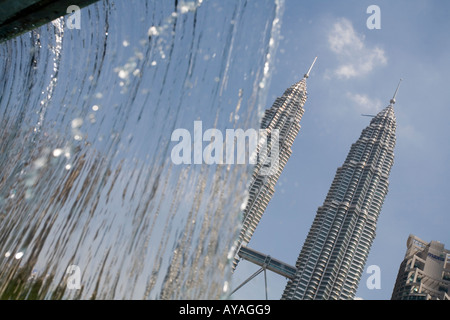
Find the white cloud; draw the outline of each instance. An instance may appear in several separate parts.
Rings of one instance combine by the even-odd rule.
[[[356,51],[364,49],[363,37],[360,38],[356,33],[350,21],[342,17],[339,21],[334,24],[328,38],[331,50],[338,54],[350,54]]]
[[[347,92],[347,97],[348,97],[354,102],[357,109],[359,111],[363,113],[367,113],[374,114],[378,113],[382,108],[383,106],[381,101],[377,99],[372,99],[367,96],[368,95]]]
[[[364,43],[365,37],[356,33],[351,22],[344,18],[340,18],[333,26],[328,35],[328,41],[330,50],[335,53],[340,64],[334,71],[334,74],[339,78],[349,78],[362,76],[368,73],[378,66],[387,65],[387,59],[384,50],[378,47],[370,48]]]

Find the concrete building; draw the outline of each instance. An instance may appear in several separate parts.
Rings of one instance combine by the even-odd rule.
[[[391,300],[449,300],[450,282],[450,250],[444,249],[444,244],[437,241],[426,242],[411,234],[407,241],[407,250],[403,261],[400,266],[398,274],[392,295]]]

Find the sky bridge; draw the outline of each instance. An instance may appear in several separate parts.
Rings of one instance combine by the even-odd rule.
[[[295,267],[273,258],[257,251],[244,246],[242,246],[238,253],[239,258],[246,260],[257,265],[261,267],[253,274],[248,278],[240,285],[230,293],[232,294],[238,290],[262,272],[264,272],[265,282],[265,287],[266,299],[268,298],[267,293],[267,281],[266,270],[274,272],[289,279],[293,279],[297,270]]]

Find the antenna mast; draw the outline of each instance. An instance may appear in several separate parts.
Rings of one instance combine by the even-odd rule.
[[[396,97],[402,80],[401,78],[399,82],[396,90],[393,97],[390,101],[390,102],[392,105],[396,103]]]
[[[310,73],[317,59],[317,56],[316,56],[313,62],[308,71],[304,76],[304,78],[309,78]]]

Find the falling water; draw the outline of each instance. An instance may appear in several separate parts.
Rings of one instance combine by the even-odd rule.
[[[81,10],[80,29],[69,29],[66,16],[0,45],[0,299],[212,299],[226,297],[233,243],[239,229],[240,214],[251,169],[250,165],[175,165],[171,160],[171,133],[179,127],[193,132],[194,121],[201,120],[204,129],[257,128],[266,101],[283,8],[283,0],[181,1],[104,0]],[[68,266],[80,268],[80,289],[68,287]]]

